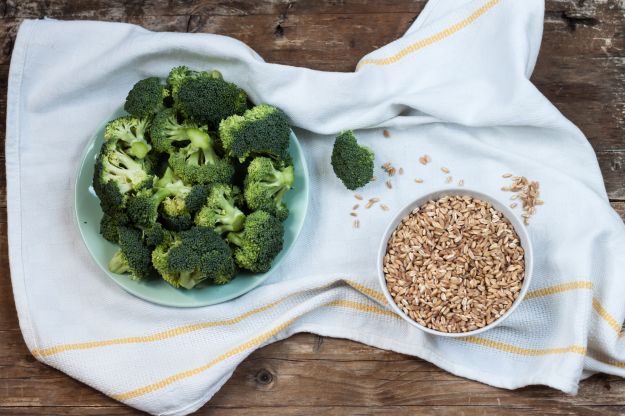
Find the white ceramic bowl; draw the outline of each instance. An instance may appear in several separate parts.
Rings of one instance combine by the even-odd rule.
[[[412,325],[428,333],[448,337],[464,337],[474,335],[488,330],[500,324],[514,311],[523,300],[529,288],[532,274],[533,265],[532,244],[526,229],[521,220],[514,214],[510,208],[489,195],[466,188],[451,188],[426,194],[405,206],[395,217],[388,226],[383,237],[379,248],[377,268],[380,286],[393,310],[401,317]],[[388,241],[399,223],[416,208],[431,200],[436,200],[444,196],[456,196],[458,195],[467,195],[491,203],[493,207],[500,211],[513,226],[520,239],[521,245],[524,250],[525,270],[525,275],[520,293],[510,308],[500,317],[486,326],[467,332],[450,333],[437,331],[423,326],[412,319],[398,307],[388,290],[383,269],[383,263],[387,248]]]

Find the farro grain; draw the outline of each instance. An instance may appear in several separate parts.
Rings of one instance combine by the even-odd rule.
[[[487,202],[468,196],[447,196],[434,201],[430,201],[412,211],[398,226],[390,237],[383,263],[383,268],[388,288],[394,300],[409,317],[424,326],[443,332],[467,332],[484,326],[496,320],[508,310],[519,295],[524,277],[524,253],[517,234],[504,216]]]

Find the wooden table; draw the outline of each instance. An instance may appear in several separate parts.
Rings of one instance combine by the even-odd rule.
[[[600,374],[582,383],[578,397],[571,397],[546,387],[531,387],[513,391],[501,390],[451,375],[424,361],[347,341],[302,334],[254,352],[237,370],[232,378],[199,414],[259,415],[290,414],[378,414],[383,413],[461,415],[533,415],[558,414],[606,415],[625,414],[625,380]],[[268,61],[334,71],[352,71],[359,57],[399,37],[419,13],[426,1],[379,0],[269,1],[185,0],[5,0],[0,2],[0,89],[1,135],[4,131],[8,66],[19,22],[26,18],[93,19],[132,22],[157,31],[206,32],[229,35],[248,43]],[[625,2],[621,0],[548,0],[542,49],[533,78],[539,89],[586,134],[596,150],[612,205],[625,217]],[[124,415],[138,413],[57,371],[37,362],[28,352],[20,334],[12,293],[8,263],[5,172],[2,168],[0,186],[2,210],[0,214],[0,414]],[[3,146],[0,155],[4,163]]]

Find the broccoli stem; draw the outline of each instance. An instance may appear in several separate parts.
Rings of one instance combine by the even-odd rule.
[[[218,157],[214,149],[214,144],[213,140],[208,133],[196,128],[187,128],[187,136],[193,146],[199,149],[201,149],[204,160],[200,160],[200,156],[199,152],[196,152],[190,156],[187,160],[192,162],[196,165],[202,164],[204,162],[211,164],[217,163]]]
[[[150,150],[150,146],[146,143],[142,141],[135,141],[131,143],[129,153],[132,155],[140,159],[144,159]]]
[[[108,265],[109,270],[114,273],[122,274],[130,272],[129,264],[126,258],[121,249],[118,249],[111,259]]]
[[[186,272],[180,272],[179,282],[180,286],[186,289],[191,289],[196,286],[196,284],[203,280],[204,280],[204,276],[202,276],[200,272],[196,271],[190,272],[184,271]]]
[[[187,128],[187,136],[191,142],[196,148],[205,149],[211,147],[211,140],[209,135],[201,130],[196,128]]]
[[[230,231],[240,231],[243,227],[244,222],[246,217],[244,213],[235,206],[222,195],[219,201],[219,207],[222,211],[220,221],[221,225],[215,227],[215,231],[221,234]]]
[[[227,240],[231,243],[240,247],[244,246],[243,245],[243,241],[241,237],[239,232],[235,233],[236,232],[230,232],[227,236]]]

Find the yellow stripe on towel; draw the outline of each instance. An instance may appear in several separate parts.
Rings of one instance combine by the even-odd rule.
[[[578,345],[573,345],[565,347],[561,347],[541,349],[536,349],[520,347],[514,345],[491,340],[473,336],[463,338],[459,338],[459,340],[511,353],[528,356],[537,356],[567,353],[574,353],[582,355],[586,354],[586,348]]]
[[[373,58],[364,60],[358,63],[357,69],[367,64],[378,65],[388,65],[397,62],[407,56],[417,51],[442,40],[456,33],[465,28],[474,22],[480,17],[500,2],[500,0],[489,0],[466,18],[439,32],[433,35],[418,41],[402,49],[394,55],[384,58]]]

